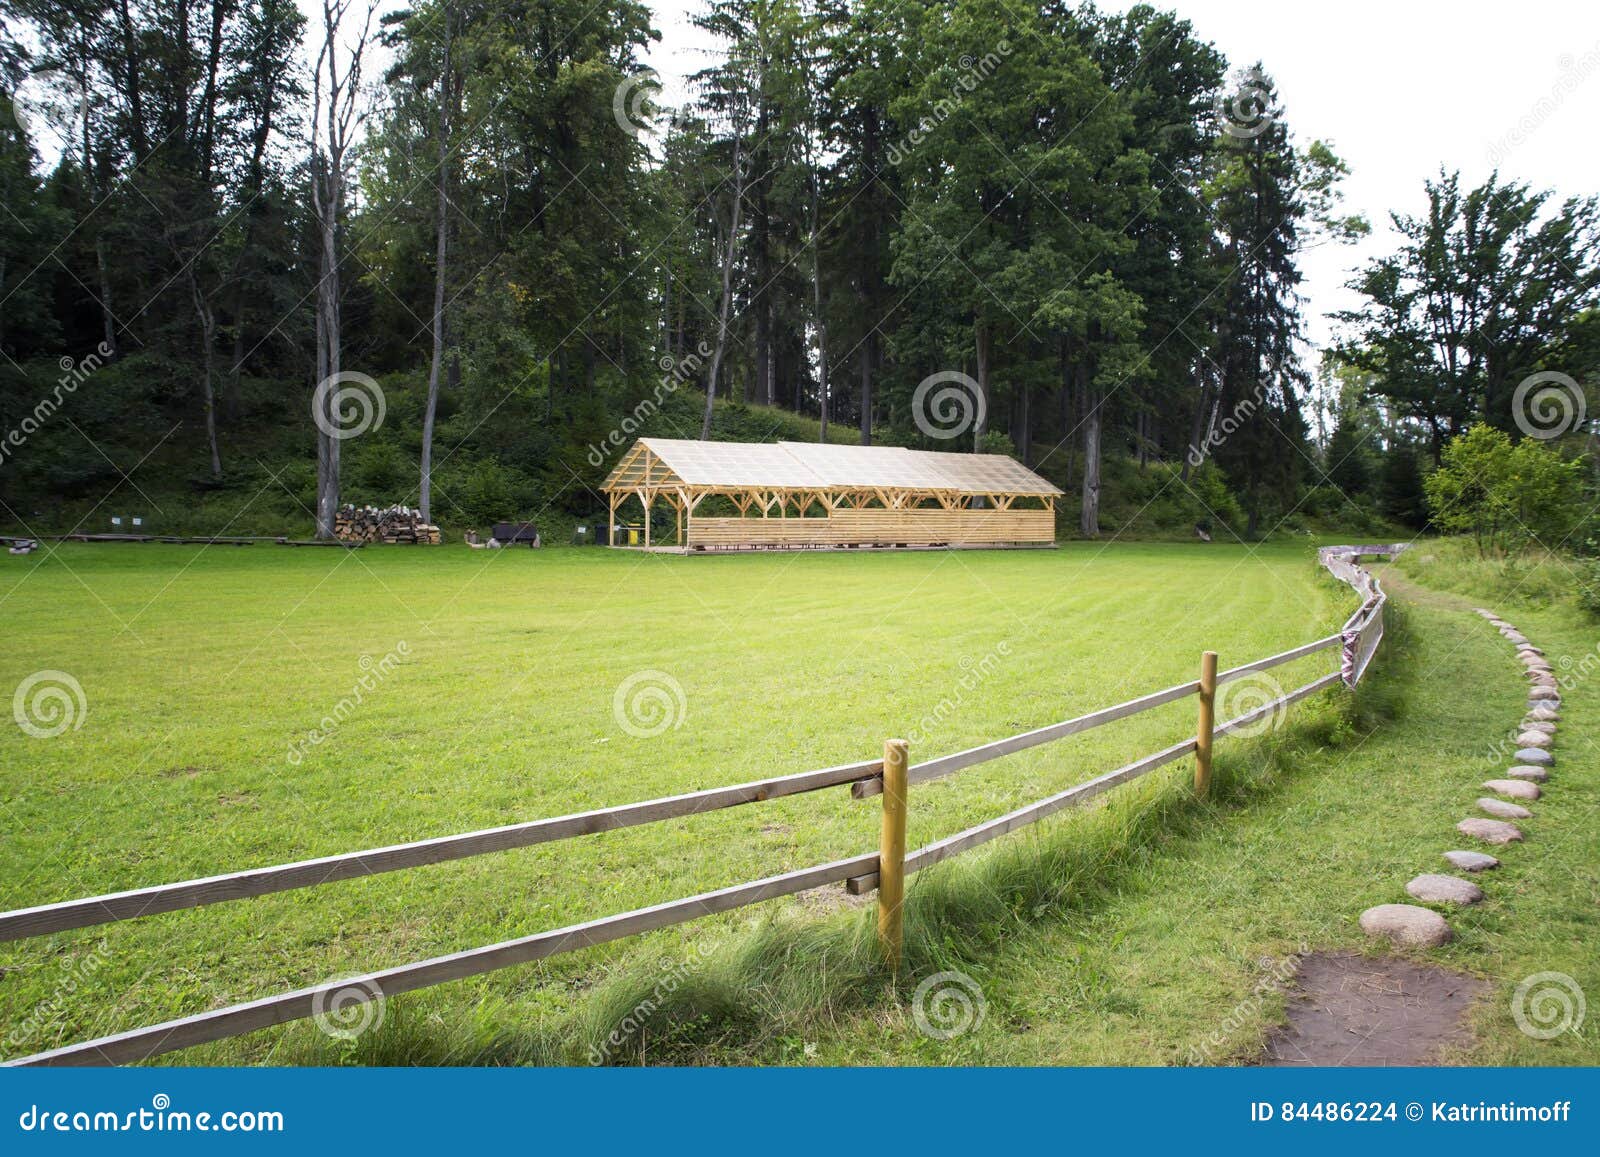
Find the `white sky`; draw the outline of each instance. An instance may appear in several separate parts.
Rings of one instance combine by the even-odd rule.
[[[1353,170],[1345,188],[1347,210],[1364,213],[1374,226],[1372,237],[1353,247],[1327,246],[1305,255],[1306,333],[1313,345],[1324,345],[1334,329],[1326,315],[1360,300],[1343,287],[1356,265],[1395,248],[1387,211],[1417,212],[1422,202],[1422,182],[1441,168],[1459,169],[1468,186],[1479,184],[1494,167],[1490,152],[1528,117],[1531,128],[1504,150],[1501,175],[1554,189],[1558,197],[1600,193],[1600,4],[1593,0],[1520,0],[1512,4],[1394,0],[1344,0],[1336,5],[1248,0],[1178,0],[1158,4],[1190,20],[1197,35],[1216,44],[1236,69],[1260,59],[1277,83],[1289,125],[1302,144],[1318,137],[1330,141]],[[670,89],[676,79],[705,65],[704,38],[687,20],[701,4],[687,0],[648,0],[663,38],[649,59]],[[1103,0],[1105,10],[1125,10],[1130,4]],[[1541,101],[1556,103],[1545,117],[1536,113]]]

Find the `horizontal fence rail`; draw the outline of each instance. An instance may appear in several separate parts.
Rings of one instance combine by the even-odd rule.
[[[882,761],[870,761],[501,827],[45,905],[0,914],[0,941],[7,941],[389,872],[705,813],[857,782],[881,775]]]
[[[554,930],[323,984],[44,1052],[12,1063],[19,1065],[40,1066],[119,1064],[140,1061],[156,1055],[318,1015],[338,995],[341,1007],[473,976],[650,931],[848,879],[878,861],[877,853],[866,854]]]
[[[907,854],[902,833],[893,847],[886,822],[884,848],[871,852],[549,931],[263,998],[8,1061],[13,1066],[123,1064],[317,1015],[337,996],[341,1007],[470,977],[682,923],[834,883],[860,895],[877,888],[886,863],[899,879],[1071,808],[1192,754],[1197,758],[1196,790],[1209,781],[1210,739],[1237,734],[1251,724],[1340,682],[1355,686],[1382,640],[1385,595],[1375,579],[1356,564],[1362,555],[1397,555],[1405,546],[1325,547],[1318,560],[1364,600],[1338,633],[1217,674],[1214,654],[1207,653],[1202,679],[906,768],[904,741],[890,740],[884,760],[872,760],[552,818],[0,913],[0,941],[20,939],[525,847],[847,785],[856,799],[883,794],[886,759],[895,758],[903,783],[922,783],[1197,695],[1201,700],[1200,731],[1191,738]],[[1235,719],[1215,725],[1211,711],[1217,685],[1338,647],[1341,667]],[[886,912],[880,896],[880,935],[894,939],[890,960],[897,963],[900,905]],[[893,802],[902,824],[906,799],[899,788]]]

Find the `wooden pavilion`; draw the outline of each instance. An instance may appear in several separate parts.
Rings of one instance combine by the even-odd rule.
[[[765,548],[1054,546],[1054,502],[1064,492],[1006,455],[915,451],[898,447],[783,442],[764,444],[642,438],[626,453],[603,485],[609,505],[608,544],[617,546],[618,511],[630,499],[637,500],[644,512],[642,542],[643,548],[694,551]],[[650,511],[659,499],[676,511],[676,536],[671,545],[651,543]]]

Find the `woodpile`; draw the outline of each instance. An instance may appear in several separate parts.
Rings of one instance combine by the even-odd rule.
[[[386,507],[344,505],[335,515],[334,528],[335,536],[344,543],[426,544],[438,545],[443,541],[438,526],[425,522],[419,510],[401,505]]]

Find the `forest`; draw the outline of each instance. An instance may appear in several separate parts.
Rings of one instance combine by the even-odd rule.
[[[1298,134],[1266,61],[1230,61],[1190,22],[1159,8],[990,0],[704,0],[694,21],[717,46],[677,92],[643,64],[659,34],[644,3],[564,0],[434,0],[408,8],[325,0],[307,16],[290,0],[0,0],[0,201],[0,520],[17,533],[96,531],[128,513],[163,531],[329,535],[340,503],[407,503],[454,531],[513,516],[560,527],[604,509],[595,489],[635,434],[756,440],[784,437],[1010,453],[1066,488],[1061,534],[1227,535],[1425,527],[1431,516],[1428,482],[1453,440],[1482,425],[1574,461],[1589,454],[1586,408],[1600,361],[1600,214],[1594,198],[1443,168],[1385,223],[1365,220],[1341,203],[1348,167],[1333,143]],[[1400,244],[1353,275],[1363,305],[1338,317],[1339,341],[1319,351],[1306,343],[1301,259],[1313,247],[1348,243],[1389,225]],[[1594,469],[1574,469],[1571,487],[1594,490]]]

